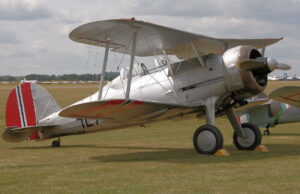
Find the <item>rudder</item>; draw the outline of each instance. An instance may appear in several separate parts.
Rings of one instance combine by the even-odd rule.
[[[61,109],[52,96],[42,87],[37,84],[33,83],[23,83],[12,90],[9,95],[6,105],[6,128],[22,128],[34,126],[38,126],[38,122],[42,119],[53,113],[58,111]],[[29,136],[29,139],[38,139],[37,135],[36,134]]]
[[[32,126],[36,126],[37,123],[33,97],[31,89],[31,84],[29,83],[25,83],[20,85],[13,89],[9,95],[6,105],[6,126],[9,127],[21,127]]]

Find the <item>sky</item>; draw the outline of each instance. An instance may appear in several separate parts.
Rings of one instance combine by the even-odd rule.
[[[6,75],[21,76],[35,73],[39,74],[58,75],[75,73],[79,74],[100,72],[104,53],[104,49],[73,42],[67,37],[70,31],[80,25],[90,22],[100,20],[134,17],[138,20],[142,20],[182,30],[219,38],[274,38],[283,37],[284,39],[278,43],[267,48],[265,55],[291,65],[293,69],[286,72],[291,76],[296,75],[300,77],[300,0],[205,0],[162,0],[156,1],[140,0],[49,0],[0,0],[0,75]],[[115,71],[118,64],[120,64],[121,56],[117,55],[110,55],[108,71]],[[272,75],[282,75],[284,71],[275,71]]]

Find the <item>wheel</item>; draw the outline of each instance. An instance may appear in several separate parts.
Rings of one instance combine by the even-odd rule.
[[[241,125],[244,130],[246,135],[246,138],[240,137],[237,136],[236,133],[234,133],[233,138],[234,143],[236,147],[240,150],[254,150],[257,146],[261,144],[262,135],[259,129],[256,125],[249,123],[245,123]]]
[[[196,130],[193,136],[193,144],[195,149],[198,153],[205,154],[214,154],[215,152],[223,147],[223,137],[221,133],[218,128],[215,127],[210,125],[203,125]]]
[[[264,134],[265,136],[269,136],[270,134],[270,130],[266,129],[265,131],[264,129]]]
[[[60,141],[56,140],[52,142],[52,147],[60,147]]]

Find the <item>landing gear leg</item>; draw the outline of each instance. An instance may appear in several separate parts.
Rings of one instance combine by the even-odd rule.
[[[269,124],[266,126],[266,130],[264,130],[264,134],[265,136],[269,136],[271,134],[269,129],[270,125]]]
[[[206,100],[206,125],[204,125],[198,128],[195,132],[193,136],[193,144],[196,151],[201,154],[213,154],[223,147],[223,137],[219,129],[214,126],[215,122],[215,103],[217,99],[213,97]]]
[[[60,138],[57,138],[59,139],[52,142],[52,147],[60,147]]]
[[[254,150],[257,146],[261,144],[261,137],[262,139],[261,133],[259,129],[256,125],[249,123],[245,123],[241,125],[237,119],[236,115],[232,108],[231,107],[226,109],[226,113],[228,117],[228,118],[232,125],[234,129],[234,131],[233,140],[236,147],[240,150]]]

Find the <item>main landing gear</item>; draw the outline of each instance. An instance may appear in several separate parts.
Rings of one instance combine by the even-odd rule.
[[[193,138],[193,144],[195,149],[198,153],[207,154],[213,154],[223,147],[223,137],[219,129],[214,126],[210,125],[207,124],[200,127],[195,131]]]
[[[261,140],[262,138],[261,133],[259,129],[256,125],[249,123],[245,123],[241,125],[244,130],[246,137],[239,137],[236,132],[234,132],[233,137],[233,141],[235,146],[240,150],[254,150],[257,146],[261,144]]]
[[[60,147],[60,138],[57,138],[59,139],[52,142],[52,146],[53,148],[56,147]]]
[[[193,138],[193,144],[196,151],[201,154],[213,154],[223,147],[223,138],[222,134],[219,129],[214,126],[215,122],[215,103],[217,98],[211,98],[206,101],[206,124],[198,128],[195,132]],[[261,144],[261,139],[262,137],[259,128],[254,125],[250,123],[245,123],[241,125],[239,122],[235,113],[231,107],[230,107],[225,110],[225,112],[234,130],[233,141],[235,146],[240,150],[254,150],[257,146]]]
[[[204,125],[198,128],[195,132],[193,136],[193,144],[196,151],[201,154],[213,154],[223,147],[223,138],[222,134],[219,129],[214,126],[215,124],[215,103],[218,99],[215,97],[210,97],[212,98],[208,98],[205,102],[206,112],[206,125]]]

